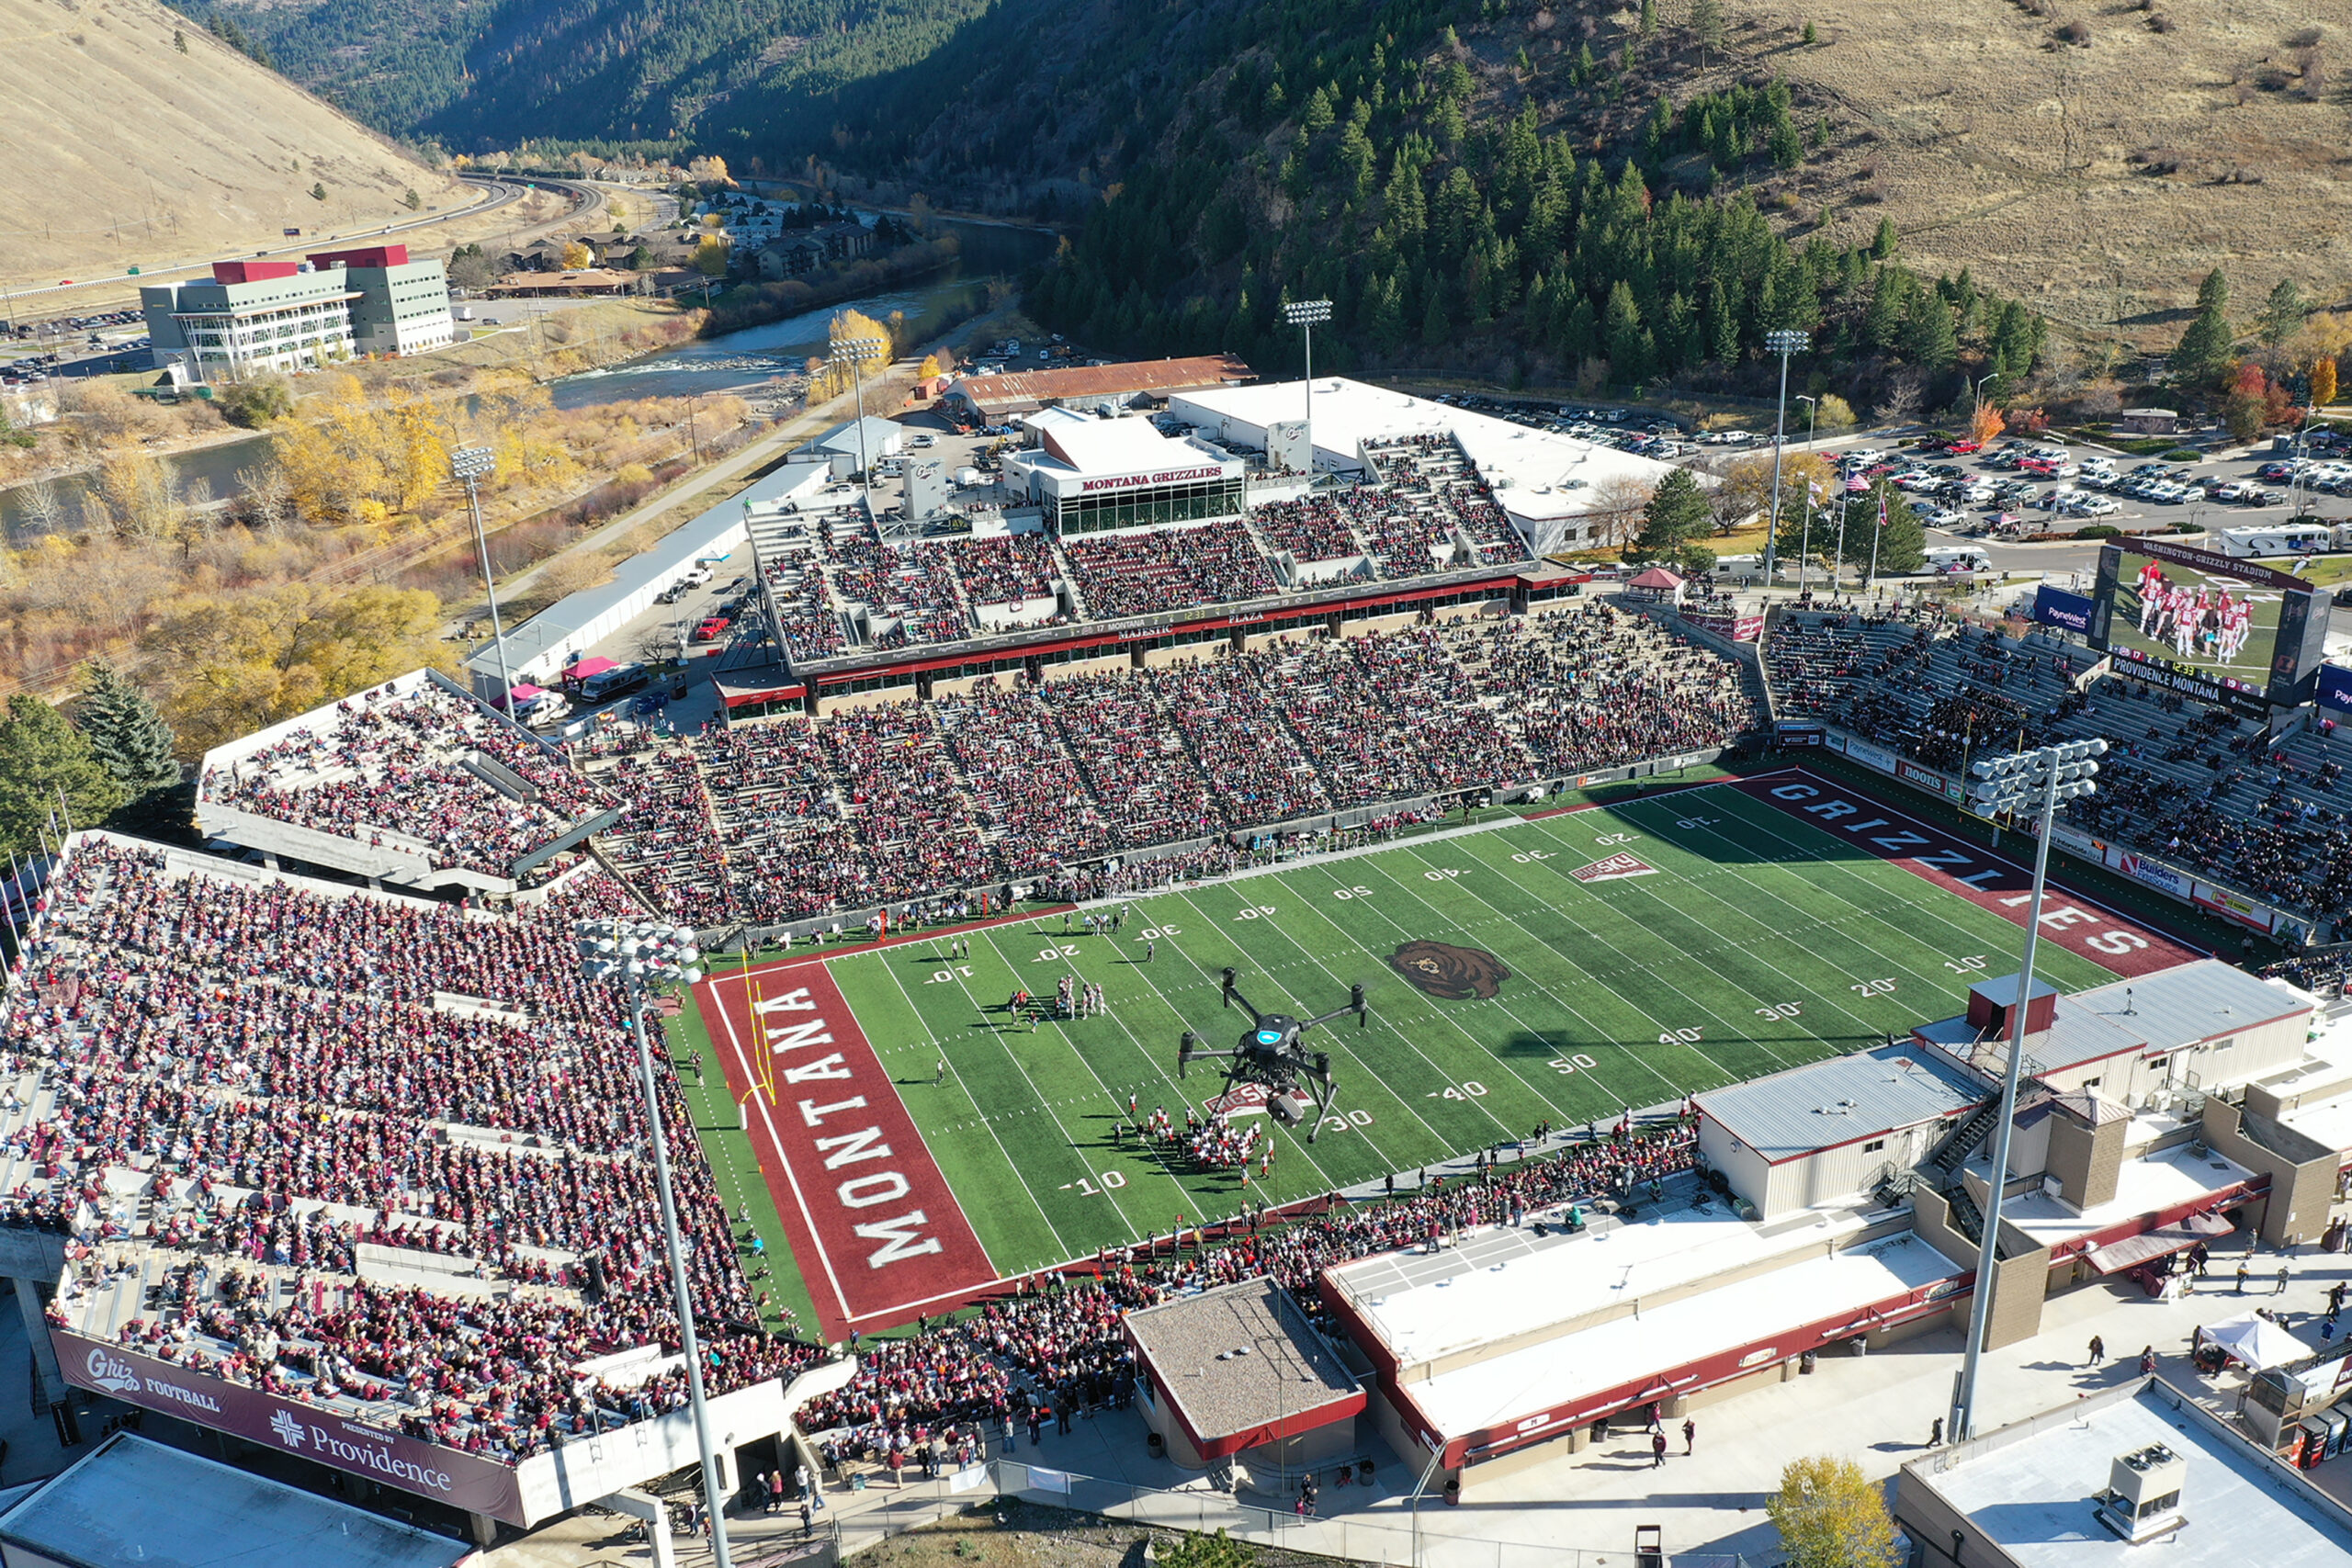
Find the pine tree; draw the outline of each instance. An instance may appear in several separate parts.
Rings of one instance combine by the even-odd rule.
[[[2259,334],[2266,346],[2276,348],[2301,327],[2308,310],[2307,302],[2296,283],[2290,278],[2282,278],[2272,290],[2259,314]]]
[[[2226,319],[2229,283],[2221,269],[2215,267],[2201,282],[2197,314],[2173,352],[2170,363],[2175,374],[2193,381],[2211,381],[2226,367],[2234,341]]]
[[[75,717],[91,756],[119,785],[126,800],[134,802],[154,792],[170,789],[181,782],[174,733],[147,695],[103,658],[90,660],[81,671],[81,704]]]
[[[1958,346],[1951,309],[1938,292],[1923,291],[1915,297],[1904,333],[1905,356],[1922,368],[1939,372],[1950,369],[1958,360]]]
[[[1432,288],[1428,293],[1428,302],[1421,326],[1421,341],[1424,346],[1433,347],[1442,344],[1449,336],[1450,327],[1442,295],[1438,289]]]
[[[1690,542],[1706,536],[1710,527],[1710,513],[1707,501],[1690,469],[1676,467],[1661,480],[1644,511],[1643,526],[1634,545],[1625,552],[1628,559],[1654,559],[1677,557]]]
[[[1629,385],[1644,379],[1647,373],[1646,356],[1643,354],[1641,313],[1631,289],[1622,278],[1612,286],[1608,298],[1603,326],[1604,352],[1611,362],[1612,381]]]
[[[61,803],[74,829],[92,827],[108,818],[122,803],[125,795],[116,781],[92,756],[86,740],[51,705],[28,693],[10,698],[6,719],[0,719],[0,852],[35,853]]]

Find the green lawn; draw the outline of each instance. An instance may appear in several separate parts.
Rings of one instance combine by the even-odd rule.
[[[1542,1118],[1570,1125],[1849,1050],[1960,1009],[1970,978],[2013,965],[2018,928],[1904,870],[1730,789],[1708,788],[1411,843],[1137,901],[1120,938],[1064,934],[1060,915],[976,932],[969,960],[950,963],[927,941],[833,960],[834,979],[903,1089],[912,1115],[999,1269],[1010,1274],[1239,1210],[1238,1179],[1176,1167],[1112,1134],[1129,1096],[1176,1117],[1222,1088],[1216,1063],[1175,1080],[1176,1042],[1188,1026],[1214,1046],[1228,1046],[1248,1021],[1218,1007],[1218,971],[1228,964],[1259,1007],[1312,1015],[1344,1004],[1351,981],[1366,983],[1373,1020],[1317,1030],[1340,1083],[1337,1111],[1313,1145],[1281,1131],[1272,1179],[1250,1193],[1273,1202],[1305,1198],[1525,1134]],[[1510,972],[1493,999],[1438,1000],[1408,984],[1387,963],[1400,943],[1422,938],[1492,953]],[[1109,1015],[1032,1029],[1001,1010],[1016,986],[1049,998],[1064,971],[1107,987]],[[2110,977],[2087,961],[2044,944],[2041,972],[2066,989]],[[1585,884],[1570,872],[1620,852],[1639,856],[1657,874]],[[713,1154],[747,1159],[721,1132]],[[938,1055],[951,1068],[944,1084],[929,1081]],[[758,1186],[720,1174],[729,1193]]]

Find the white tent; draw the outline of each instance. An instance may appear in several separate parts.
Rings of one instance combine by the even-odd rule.
[[[2275,1324],[2250,1313],[2200,1328],[2201,1338],[2220,1345],[2235,1359],[2256,1371],[2304,1359],[2314,1353],[2311,1346]]]

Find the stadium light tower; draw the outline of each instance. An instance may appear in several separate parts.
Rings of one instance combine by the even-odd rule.
[[[452,474],[462,482],[467,492],[493,631],[493,647],[496,650],[501,681],[498,707],[511,716],[513,708],[513,684],[503,637],[503,628],[478,496],[478,479],[495,469],[495,454],[490,447],[465,447],[449,453]]]
[[[1809,562],[1809,529],[1814,502],[1813,484],[1808,480],[1801,538],[1799,587],[1801,595],[1807,588]],[[1808,406],[1808,450],[1811,450],[1817,413],[1818,398],[1800,393],[1797,400]],[[1777,496],[1779,485],[1776,478],[1775,491]]]
[[[671,1273],[707,1506],[710,1519],[715,1568],[731,1568],[724,1510],[725,1498],[710,1430],[684,1243],[679,1227],[658,1092],[644,1022],[653,982],[696,984],[702,976],[691,930],[656,922],[591,919],[574,922],[573,930],[584,976],[593,981],[615,981],[624,995],[638,1056],[661,1211],[667,1263]]]
[[[882,341],[875,338],[850,338],[832,344],[828,361],[835,366],[847,365],[852,370],[856,399],[861,495],[871,513],[870,470],[866,444],[865,419],[862,397],[862,367],[864,363],[882,356],[885,348]]]
[[[1768,592],[1776,584],[1776,550],[1781,500],[1781,477],[1789,363],[1792,356],[1809,348],[1809,334],[1794,329],[1776,329],[1766,333],[1765,347],[1781,357],[1780,386],[1776,419],[1771,505],[1765,556],[1765,585]]]
[[[2046,869],[2056,811],[2064,803],[2096,794],[2097,760],[2109,749],[2105,739],[2091,739],[1977,760],[1968,791],[1969,808],[1981,816],[2037,811],[2039,826],[2020,972],[2011,1008],[2008,1055],[2006,1062],[1963,1366],[1954,1393],[1950,1429],[1955,1443],[1973,1437],[1974,1404],[1983,1344],[1988,1323],[2000,1217],[2024,1053],[2026,1023],[2046,880]]]
[[[1329,322],[1333,304],[1329,299],[1287,302],[1283,307],[1285,321],[1301,328],[1304,335],[1305,360],[1306,415],[1308,445],[1307,464],[1310,479],[1313,473],[1312,399],[1312,325]]]

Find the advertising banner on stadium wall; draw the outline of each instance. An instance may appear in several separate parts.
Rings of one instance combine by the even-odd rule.
[[[1685,611],[1684,618],[1699,627],[1733,642],[1757,642],[1761,637],[1764,622],[1763,614],[1725,614]]]
[[[2034,621],[2088,635],[2095,604],[2091,597],[2054,588],[2045,583],[2038,587],[2032,615]]]
[[[1956,802],[1964,800],[1965,791],[1961,781],[1904,758],[1898,758],[1894,771],[1896,777],[1917,787],[1938,795],[1945,799]]]
[[[1874,770],[1890,774],[1895,773],[1897,759],[1892,750],[1840,732],[1831,731],[1828,739],[1829,747]]]
[[[257,1444],[519,1526],[526,1525],[515,1472],[503,1464],[377,1427],[52,1326],[50,1335],[66,1381],[98,1393],[233,1435]]]
[[[2197,880],[2190,896],[2197,905],[2231,919],[2266,932],[2272,931],[2278,922],[2278,912],[2240,894]]]
[[[2192,878],[2171,867],[2133,853],[2118,850],[2113,860],[2114,869],[2128,876],[2184,900],[2190,898]]]
[[[2317,672],[2315,701],[2319,705],[2352,713],[2352,668],[2330,663],[2322,665]]]

